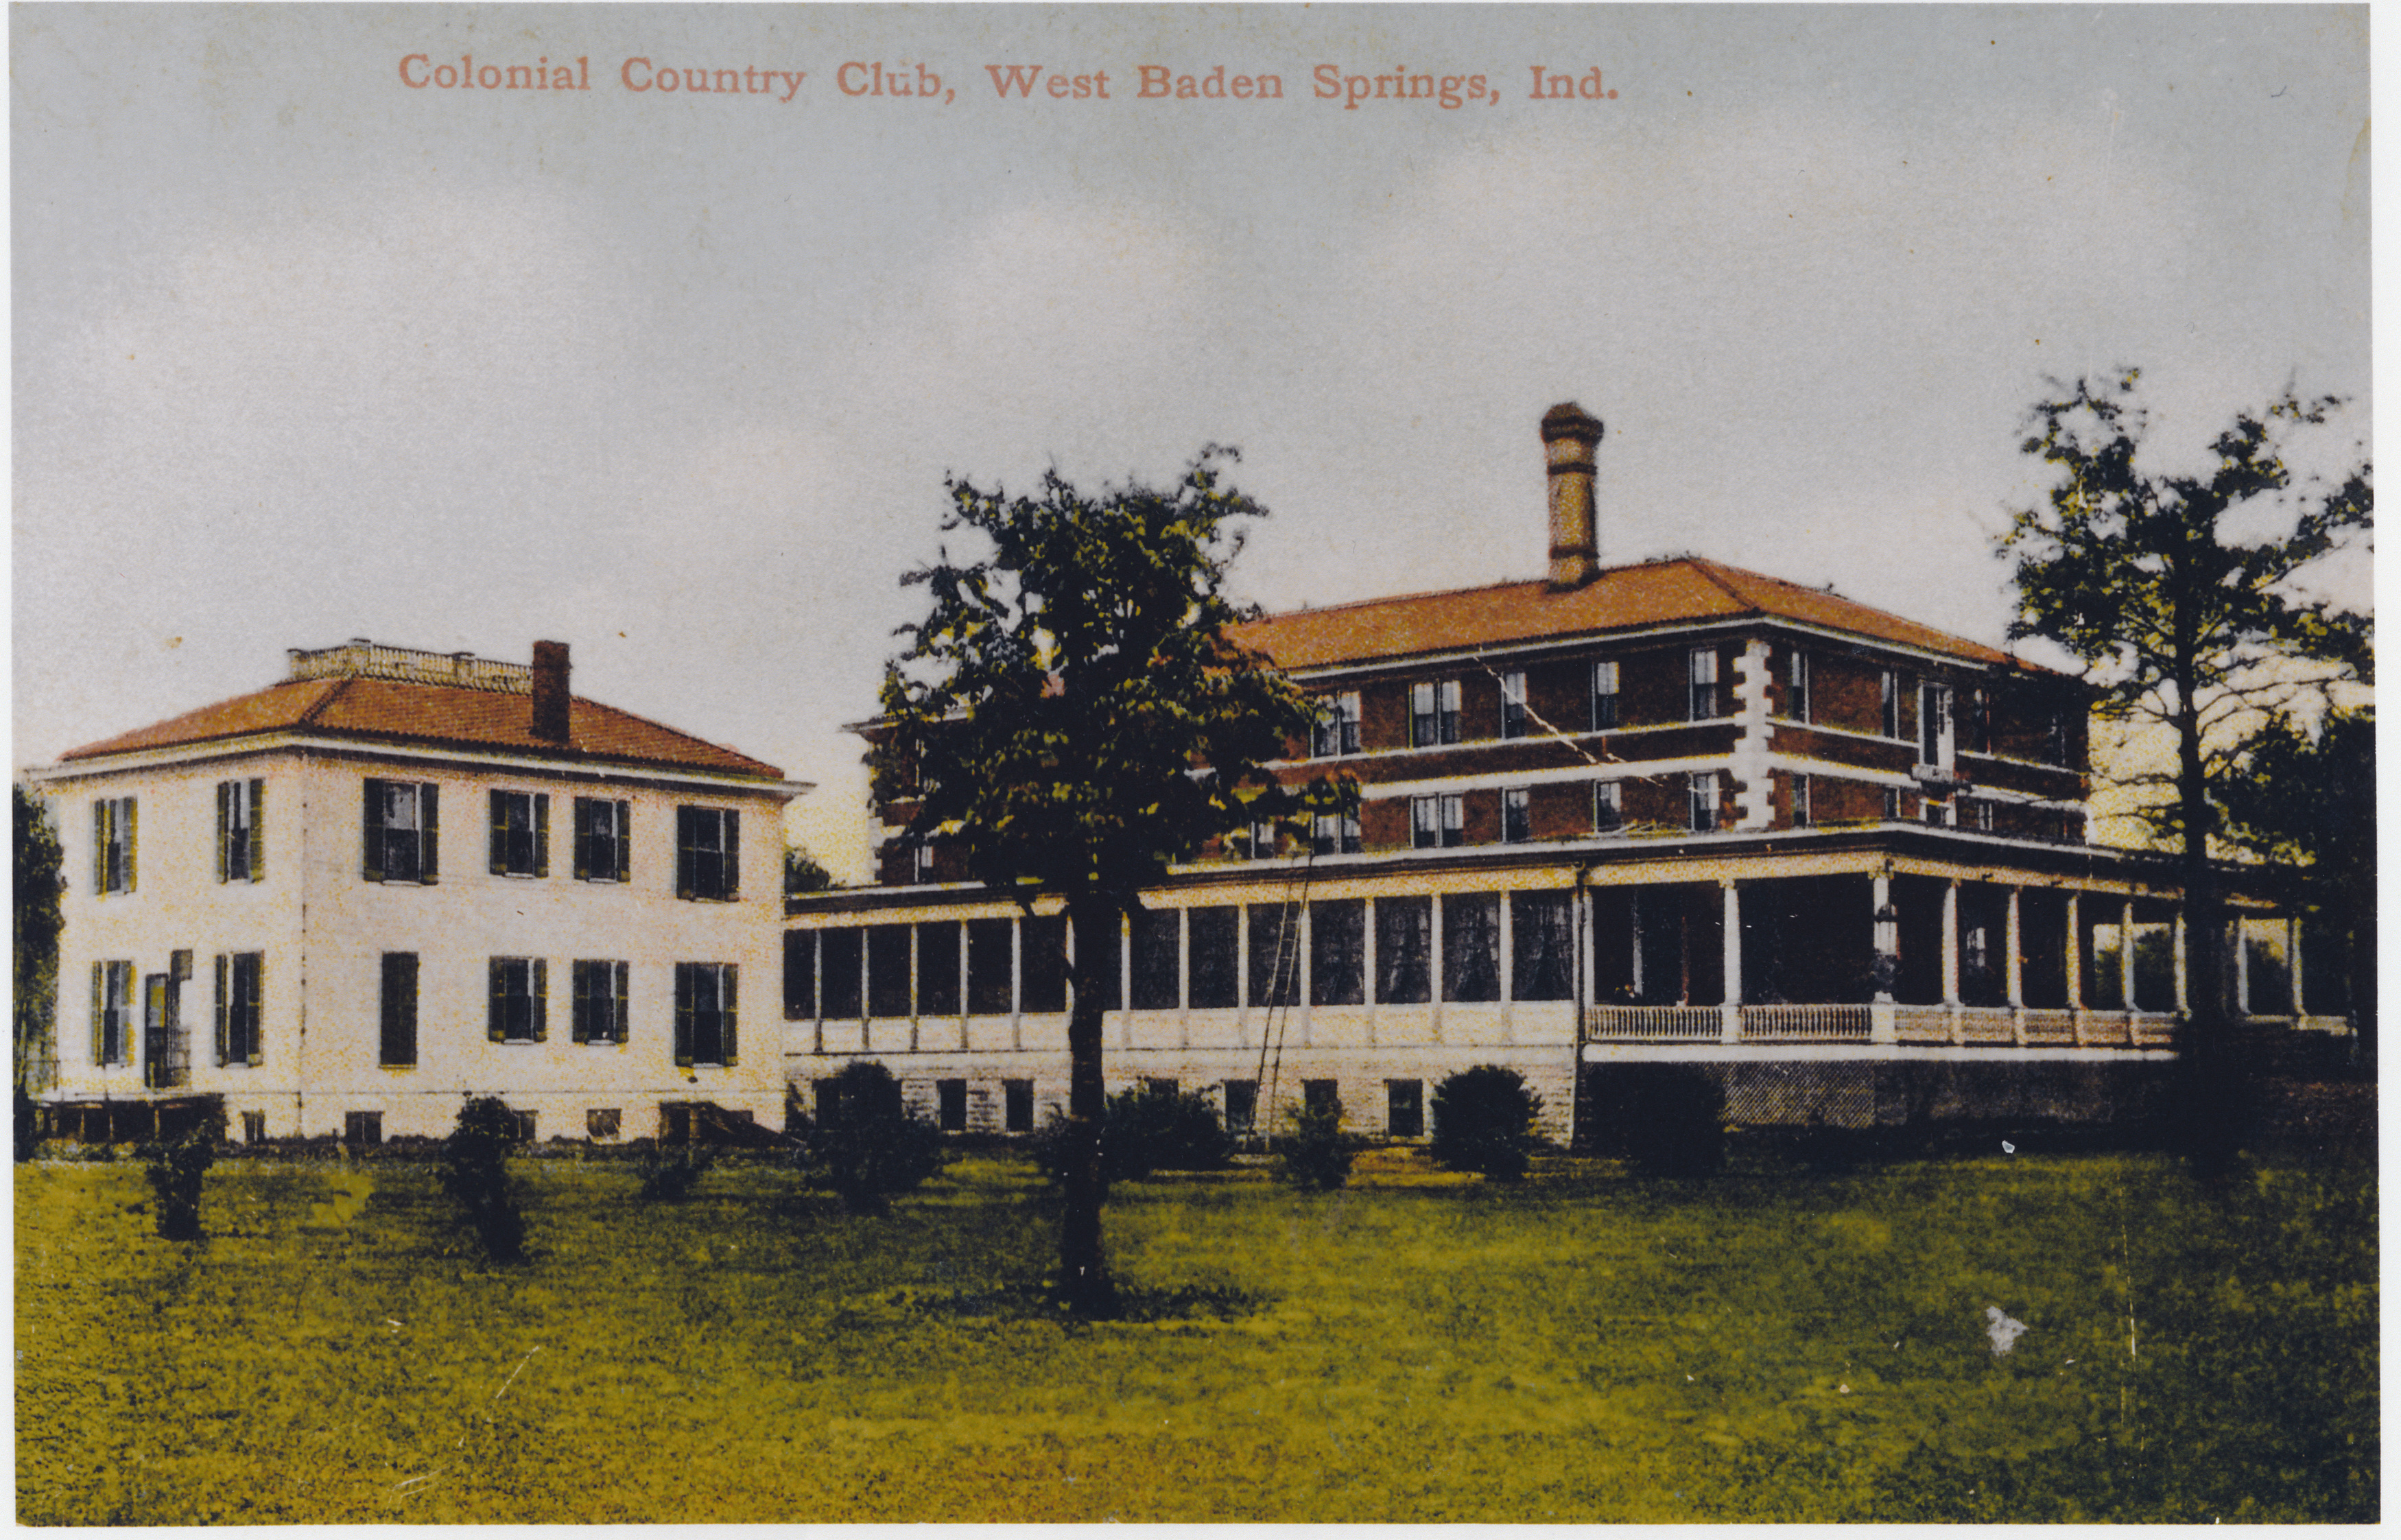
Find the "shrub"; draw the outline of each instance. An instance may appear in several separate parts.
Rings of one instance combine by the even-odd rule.
[[[1319,1107],[1304,1106],[1294,1108],[1287,1117],[1287,1130],[1278,1146],[1277,1179],[1306,1190],[1331,1190],[1346,1185],[1356,1148],[1354,1141],[1341,1132],[1342,1108],[1338,1099]]]
[[[672,1154],[655,1150],[646,1153],[642,1161],[639,1194],[645,1200],[679,1202],[688,1196],[700,1179],[715,1164],[715,1148],[707,1146],[687,1146]]]
[[[1430,1148],[1434,1161],[1450,1169],[1480,1173],[1491,1180],[1516,1181],[1524,1176],[1538,1139],[1533,1127],[1543,1105],[1541,1097],[1529,1090],[1518,1071],[1485,1064],[1451,1075],[1437,1084],[1433,1095],[1434,1130]]]
[[[512,1262],[524,1259],[524,1221],[508,1178],[506,1160],[521,1145],[522,1125],[518,1116],[496,1097],[470,1098],[461,1107],[454,1131],[442,1142],[439,1171],[441,1184],[477,1235],[487,1256],[495,1261]]]
[[[940,1134],[933,1124],[910,1116],[899,1083],[880,1063],[858,1060],[835,1076],[824,1116],[813,1124],[796,1113],[789,1116],[796,1126],[805,1127],[804,1147],[810,1180],[835,1192],[850,1214],[880,1216],[888,1212],[889,1195],[912,1190],[942,1169],[949,1156]]]
[[[203,1233],[200,1220],[204,1177],[214,1160],[223,1129],[221,1120],[211,1119],[172,1137],[157,1140],[141,1147],[145,1162],[144,1175],[156,1199],[156,1228],[161,1238],[182,1241],[199,1240]]]
[[[1603,1152],[1621,1156],[1645,1175],[1685,1176],[1704,1174],[1721,1165],[1723,1155],[1723,1094],[1721,1082],[1705,1066],[1653,1064],[1613,1066],[1599,1076],[1592,1106]]]
[[[1117,1182],[1140,1180],[1159,1170],[1212,1170],[1224,1168],[1230,1157],[1234,1141],[1224,1129],[1215,1106],[1204,1093],[1177,1091],[1159,1082],[1146,1081],[1106,1098],[1100,1137],[1101,1179],[1104,1187]],[[1054,1112],[1033,1141],[1036,1164],[1053,1181],[1063,1180],[1067,1159],[1067,1120]]]

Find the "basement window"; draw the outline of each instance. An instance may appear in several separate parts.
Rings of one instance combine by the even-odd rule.
[[[1423,1135],[1423,1079],[1387,1079],[1388,1105],[1386,1132],[1388,1136],[1398,1138],[1416,1138]]]

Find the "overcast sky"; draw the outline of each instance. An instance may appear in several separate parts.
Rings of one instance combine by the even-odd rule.
[[[1024,485],[1051,462],[1078,481],[1170,474],[1210,440],[1242,448],[1239,484],[1272,507],[1238,570],[1242,593],[1272,609],[1536,575],[1545,552],[1539,414],[1571,397],[1607,422],[1598,472],[1604,562],[1698,551],[1999,642],[2010,607],[1991,538],[2039,484],[2017,432],[2051,376],[2143,364],[2185,446],[2285,384],[2356,397],[2332,455],[2368,433],[2367,17],[2363,7],[922,8],[91,7],[12,7],[15,745],[18,764],[280,679],[285,650],[357,637],[524,661],[536,637],[571,643],[578,692],[735,746],[821,784],[803,832],[845,870],[858,859],[859,745],[839,727],[870,712],[892,629],[924,601],[895,579],[936,550],[946,472]],[[572,64],[589,90],[443,89],[434,69]],[[1332,76],[1457,76],[1459,104],[1319,96]],[[1226,98],[1143,100],[1144,64],[1204,84],[1223,65]],[[999,97],[989,65],[1067,75],[1069,96]],[[660,90],[660,71],[746,71],[735,93]],[[1613,94],[1531,100],[1535,64]],[[1232,80],[1275,75],[1282,100],[1236,100]],[[2364,603],[2364,570],[2328,576]]]

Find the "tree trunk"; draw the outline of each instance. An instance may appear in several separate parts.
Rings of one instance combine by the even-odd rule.
[[[2186,939],[2185,991],[2188,1011],[2179,1045],[2180,1082],[2175,1114],[2178,1144],[2197,1173],[2218,1174],[2230,1163],[2241,1140],[2243,1107],[2230,997],[2227,919],[2207,843],[2215,817],[2208,798],[2193,669],[2181,671],[2175,723],[2178,736],[2178,780]]]
[[[1070,1082],[1059,1286],[1062,1299],[1077,1314],[1097,1319],[1116,1313],[1115,1289],[1106,1271],[1102,1240],[1103,1187],[1100,1164],[1100,1133],[1105,1102],[1103,1068],[1104,1018],[1106,982],[1101,964],[1116,953],[1096,939],[1122,921],[1119,912],[1103,900],[1086,899],[1070,903],[1068,915],[1075,941],[1072,1009],[1069,1024]]]

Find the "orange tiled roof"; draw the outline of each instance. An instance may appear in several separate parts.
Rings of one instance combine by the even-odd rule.
[[[1670,625],[1767,615],[1984,664],[2033,670],[2037,667],[1988,647],[1833,595],[1698,557],[1681,557],[1603,571],[1582,587],[1556,591],[1542,580],[1390,598],[1267,616],[1236,628],[1237,639],[1269,655],[1280,667],[1298,669]]]
[[[370,678],[340,678],[284,682],[65,752],[65,762],[281,731],[373,742],[426,744],[503,750],[543,757],[710,770],[781,779],[780,768],[622,710],[579,697],[570,700],[569,742],[564,746],[536,738],[531,732],[531,698],[528,694]]]

